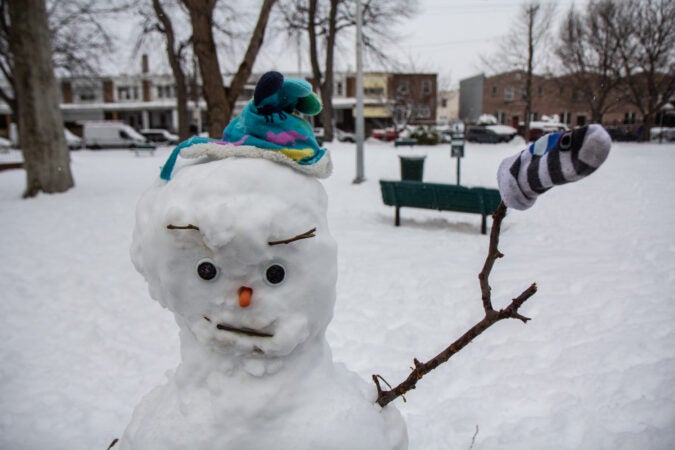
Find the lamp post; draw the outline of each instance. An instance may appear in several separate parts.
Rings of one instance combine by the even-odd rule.
[[[356,176],[353,181],[354,185],[365,181],[364,170],[364,122],[363,99],[363,80],[362,57],[362,9],[361,0],[357,0],[357,4],[356,13],[357,17],[356,26],[356,122],[355,126],[356,136]]]

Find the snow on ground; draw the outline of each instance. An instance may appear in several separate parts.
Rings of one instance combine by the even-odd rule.
[[[675,221],[674,144],[615,144],[606,163],[590,178],[549,191],[527,212],[510,211],[503,225],[501,249],[506,256],[496,263],[491,279],[494,303],[500,308],[536,280],[540,290],[520,311],[533,319],[526,325],[514,320],[497,324],[445,364],[426,376],[398,405],[408,424],[411,449],[469,449],[494,449],[672,449],[675,445]],[[151,156],[135,157],[131,151],[73,151],[72,165],[77,187],[68,193],[21,200],[25,173],[19,169],[0,173],[0,449],[102,449],[123,431],[137,402],[179,361],[177,328],[170,313],[150,299],[143,278],[134,271],[128,255],[136,199],[154,179],[170,150],[164,147]],[[331,144],[336,173],[324,182],[329,196],[329,223],[339,246],[338,304],[327,334],[336,358],[367,379],[375,372],[396,385],[406,377],[414,357],[426,361],[483,317],[477,276],[489,241],[480,232],[480,216],[403,208],[401,228],[393,227],[394,209],[381,204],[378,178],[399,179],[398,154],[426,154],[425,181],[455,183],[456,160],[449,157],[449,145],[398,150],[389,144],[369,142],[366,146],[366,182],[356,186],[354,145]],[[461,168],[462,184],[496,187],[496,169],[501,159],[523,148],[523,141],[506,144],[468,144]],[[17,159],[15,151],[0,156],[0,161]]]

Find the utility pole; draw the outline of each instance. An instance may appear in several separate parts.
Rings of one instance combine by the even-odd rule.
[[[364,172],[364,122],[363,99],[363,79],[362,56],[362,9],[361,0],[357,0],[357,6],[356,11],[357,15],[356,28],[356,125],[355,129],[356,133],[356,176],[352,183],[357,184],[365,181]]]

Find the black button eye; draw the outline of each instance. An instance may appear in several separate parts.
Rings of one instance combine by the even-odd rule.
[[[569,150],[572,144],[572,134],[573,133],[569,132],[564,134],[563,134],[560,139],[559,144],[561,150]]]
[[[285,269],[281,265],[277,264],[273,264],[266,269],[265,275],[266,281],[270,284],[275,285],[280,284],[284,280],[285,276]]]
[[[197,272],[198,276],[204,280],[209,281],[213,280],[217,277],[219,272],[218,269],[212,261],[207,259],[205,260],[201,260],[197,265]]]

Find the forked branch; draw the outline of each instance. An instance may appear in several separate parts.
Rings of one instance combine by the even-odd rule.
[[[380,383],[381,375],[372,375],[378,394],[377,403],[383,407],[398,397],[415,388],[417,383],[422,377],[441,364],[445,362],[471,342],[485,330],[500,320],[510,318],[519,319],[525,323],[530,319],[521,315],[518,311],[523,303],[536,293],[537,287],[535,283],[525,290],[505,308],[498,311],[493,309],[491,297],[491,288],[489,284],[489,276],[496,260],[504,256],[498,249],[501,224],[506,214],[506,207],[502,201],[493,214],[493,221],[488,252],[483,268],[479,275],[483,306],[485,313],[484,318],[472,327],[443,351],[427,362],[421,362],[416,359],[413,360],[414,366],[408,377],[401,383],[395,387],[388,390],[382,389]]]

